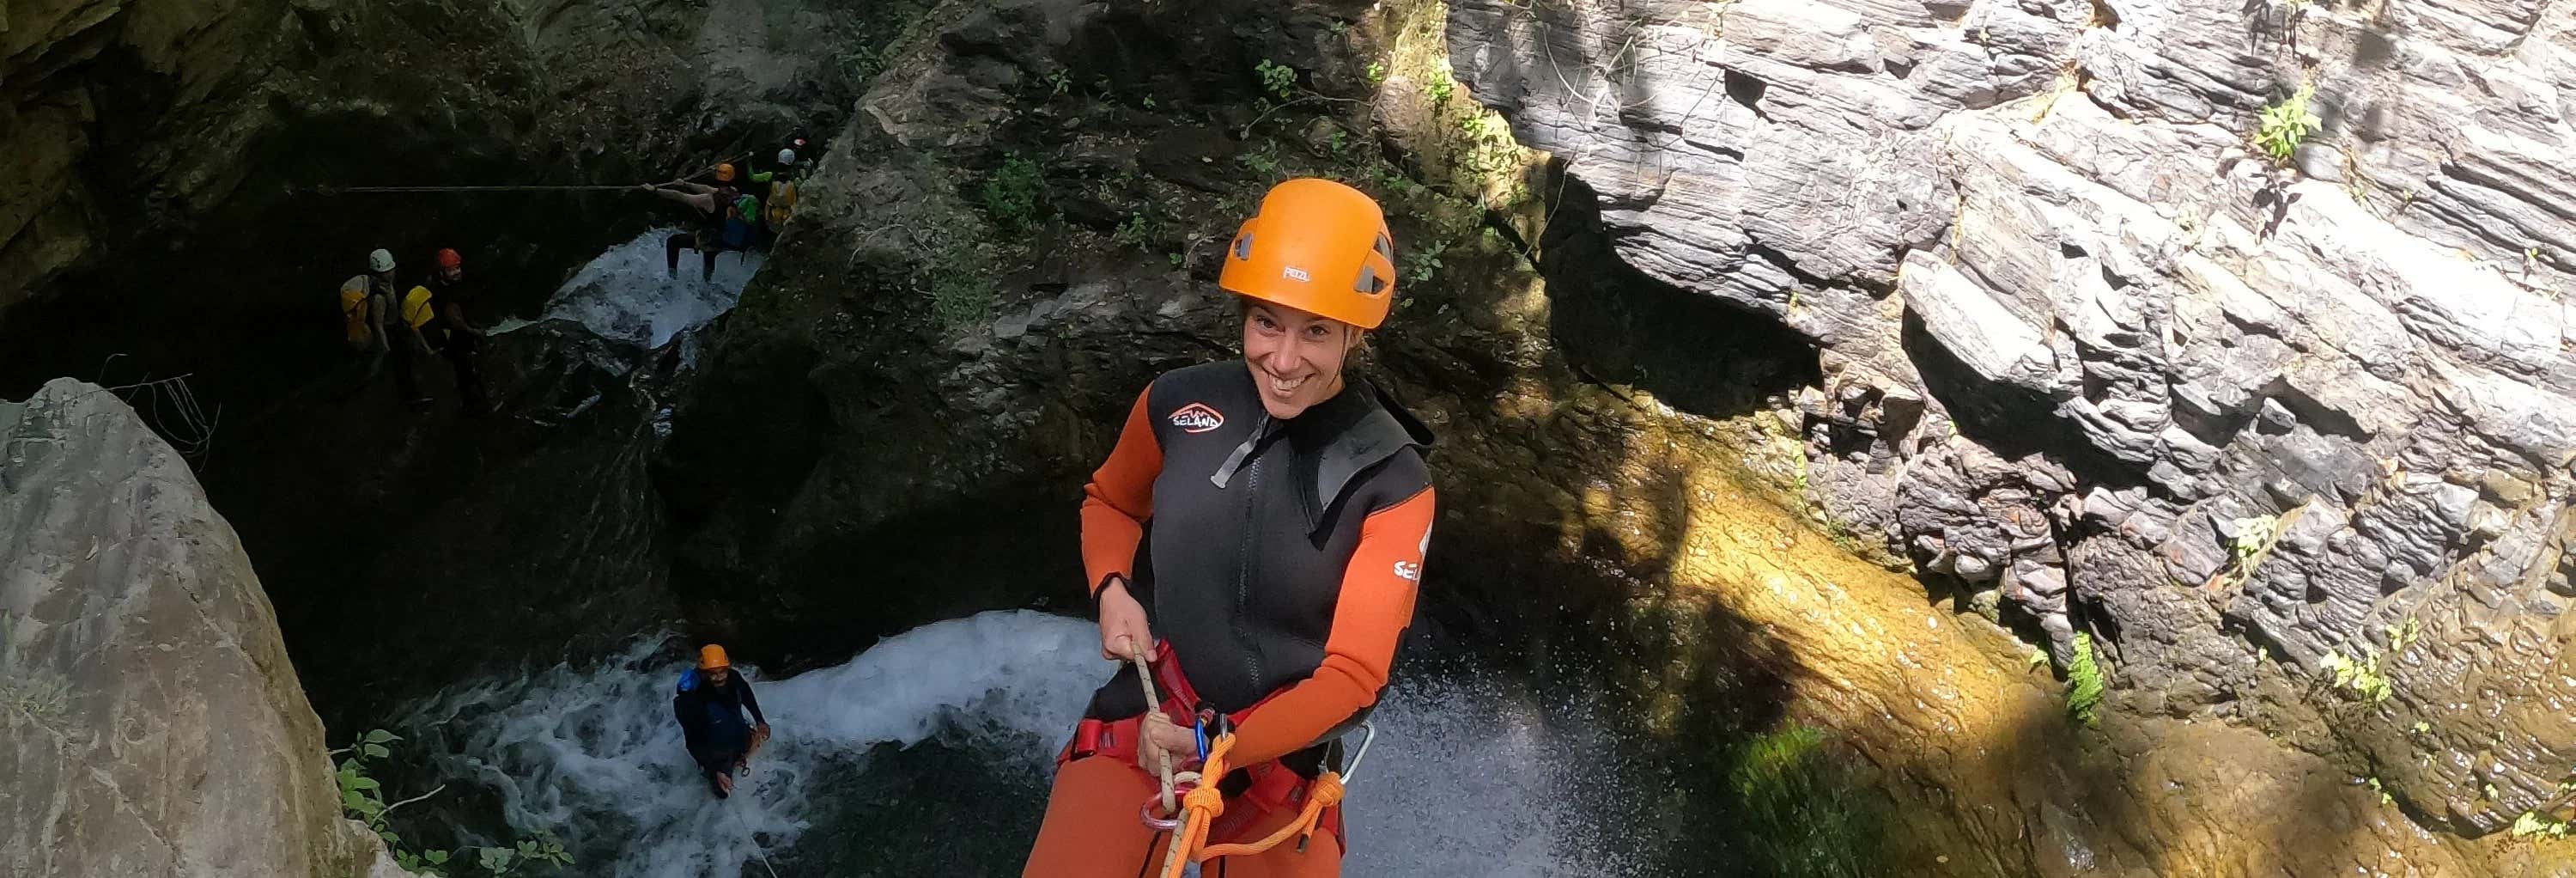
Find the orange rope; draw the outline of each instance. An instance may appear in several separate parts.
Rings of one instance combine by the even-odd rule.
[[[1327,770],[1317,775],[1312,784],[1307,802],[1297,820],[1285,825],[1264,839],[1248,844],[1207,845],[1191,857],[1197,863],[1220,857],[1257,855],[1275,847],[1294,835],[1299,839],[1301,849],[1317,829],[1323,810],[1339,803],[1345,791],[1337,773]]]
[[[1224,761],[1233,744],[1233,735],[1224,733],[1213,742],[1199,774],[1203,781],[1184,796],[1181,803],[1187,815],[1180,831],[1174,836],[1159,874],[1165,878],[1180,878],[1184,862],[1205,862],[1216,857],[1257,855],[1276,847],[1294,835],[1303,846],[1317,829],[1324,810],[1341,802],[1345,791],[1338,773],[1327,770],[1316,776],[1299,819],[1286,824],[1261,841],[1244,844],[1206,845],[1208,827],[1225,808],[1216,780],[1229,771]]]

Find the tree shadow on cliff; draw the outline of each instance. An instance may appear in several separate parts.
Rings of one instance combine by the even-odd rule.
[[[1708,513],[1705,481],[1723,464],[1697,434],[1681,443],[1646,405],[1580,374],[1550,353],[1534,366],[1488,363],[1490,335],[1433,324],[1397,328],[1388,334],[1383,363],[1400,396],[1425,403],[1444,417],[1442,444],[1429,456],[1446,510],[1436,531],[1417,626],[1426,638],[1529,680],[1536,691],[1594,691],[1611,715],[1634,732],[1614,756],[1627,797],[1582,813],[1608,821],[1615,846],[1640,853],[1644,874],[1797,875],[1876,874],[1833,870],[1837,851],[1867,859],[1884,798],[1844,769],[1852,755],[1790,714],[1794,681],[1808,672],[1782,643],[1698,582],[1711,570],[1693,549],[1724,522]],[[1474,313],[1509,312],[1521,285],[1536,285],[1511,253],[1453,256],[1449,281],[1414,287],[1419,303]],[[1633,356],[1602,326],[1631,326],[1654,333],[1620,297],[1655,291],[1593,289],[1596,323],[1582,328],[1618,356]],[[1716,415],[1744,410],[1761,399],[1740,389],[1684,381],[1672,385]],[[1679,340],[1701,325],[1655,335],[1666,347],[1648,354],[1688,362]],[[1566,305],[1552,283],[1546,287],[1552,323],[1523,331],[1549,331]]]

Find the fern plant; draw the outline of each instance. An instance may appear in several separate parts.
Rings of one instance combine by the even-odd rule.
[[[2069,685],[2067,708],[2070,717],[2088,728],[2098,725],[2099,706],[2105,692],[2104,678],[2096,660],[2091,639],[2088,633],[2078,633],[2073,637],[2072,658],[2067,669]]]

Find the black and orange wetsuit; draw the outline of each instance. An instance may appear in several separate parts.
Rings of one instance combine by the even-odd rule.
[[[1227,812],[1210,835],[1212,844],[1255,839],[1293,818],[1304,786],[1328,757],[1328,748],[1377,702],[1401,632],[1409,625],[1433,519],[1434,493],[1418,449],[1431,443],[1427,430],[1361,382],[1285,422],[1268,418],[1245,362],[1234,360],[1175,370],[1154,380],[1135,403],[1113,452],[1088,485],[1081,515],[1083,557],[1093,587],[1113,576],[1127,577],[1182,680],[1202,705],[1232,717],[1236,742],[1226,783]],[[1134,762],[1134,719],[1147,711],[1133,666],[1126,666],[1094,694],[1084,724],[1062,756],[1046,819],[1024,874],[1031,876],[1134,876],[1148,860],[1159,865],[1164,835],[1142,824],[1138,808],[1157,787]],[[1205,875],[1337,875],[1341,850],[1338,813],[1327,812],[1331,843],[1321,834],[1302,852],[1287,844],[1257,857],[1212,860]]]

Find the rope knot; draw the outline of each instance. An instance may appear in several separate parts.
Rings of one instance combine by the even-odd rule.
[[[1222,813],[1224,806],[1222,794],[1216,785],[1203,783],[1189,790],[1182,798],[1183,807],[1188,810],[1205,812],[1212,817]]]
[[[1309,793],[1310,799],[1321,807],[1331,807],[1340,803],[1344,796],[1345,790],[1339,774],[1331,771],[1325,771],[1320,773],[1313,779]]]

